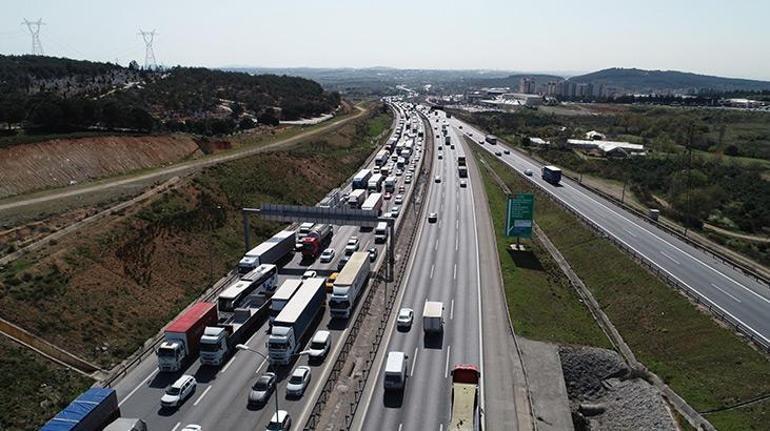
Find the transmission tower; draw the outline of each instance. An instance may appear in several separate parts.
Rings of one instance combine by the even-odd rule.
[[[39,37],[40,29],[41,25],[44,25],[41,18],[36,21],[29,21],[25,19],[21,24],[26,26],[30,33],[32,38],[32,46],[31,55],[43,55],[43,48]]]
[[[141,35],[145,43],[146,49],[145,62],[144,67],[149,70],[158,68],[152,44],[155,36],[157,34],[155,30],[151,31],[142,31],[141,28],[138,34]]]

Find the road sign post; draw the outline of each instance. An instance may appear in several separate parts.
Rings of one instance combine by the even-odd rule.
[[[506,225],[505,232],[508,237],[516,237],[516,250],[520,250],[519,238],[531,238],[533,222],[534,196],[532,193],[517,193],[508,197],[506,216]]]

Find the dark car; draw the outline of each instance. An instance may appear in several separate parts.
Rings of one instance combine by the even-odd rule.
[[[276,378],[276,373],[268,372],[258,378],[254,385],[253,385],[249,394],[248,403],[251,406],[260,406],[265,404],[275,390]]]

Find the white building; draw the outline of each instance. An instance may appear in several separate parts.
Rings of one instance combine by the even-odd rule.
[[[644,145],[625,142],[614,141],[594,140],[567,139],[568,145],[582,150],[597,151],[606,157],[625,157],[631,155],[646,155]]]

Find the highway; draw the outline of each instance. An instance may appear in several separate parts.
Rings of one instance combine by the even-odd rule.
[[[770,290],[767,285],[747,276],[716,258],[630,213],[613,203],[589,191],[570,179],[563,178],[560,185],[556,186],[547,183],[540,177],[541,165],[512,148],[500,144],[496,145],[483,144],[482,148],[490,153],[501,152],[498,158],[513,169],[520,172],[530,169],[535,172],[528,179],[580,214],[592,221],[608,234],[651,262],[663,273],[676,280],[716,309],[744,327],[754,337],[765,345],[770,345]],[[485,133],[453,117],[450,124],[459,132],[472,134],[472,139],[478,142],[484,138]],[[508,149],[511,154],[505,154],[502,149]]]
[[[489,429],[517,430],[511,363],[515,358],[499,276],[499,268],[485,196],[477,171],[471,160],[467,187],[461,187],[457,166],[457,155],[470,154],[456,130],[449,128],[449,136],[456,149],[443,145],[443,138],[435,143],[433,175],[440,177],[440,182],[431,181],[427,204],[407,273],[394,309],[394,316],[401,307],[413,308],[415,314],[412,326],[408,331],[395,328],[393,316],[373,367],[378,370],[369,377],[353,429],[404,430],[441,430],[448,427],[451,407],[451,368],[458,363],[475,364],[481,367],[482,379],[480,404],[484,406],[486,393],[497,397],[488,422]],[[409,376],[404,393],[385,393],[383,385],[384,359],[388,351],[400,351],[409,355]],[[425,301],[443,302],[445,323],[443,336],[425,338],[422,327],[422,311]],[[428,115],[438,138],[445,116]],[[498,362],[491,364],[483,358],[489,351]],[[429,223],[427,214],[438,213],[438,222]],[[491,352],[482,342],[498,345]],[[493,379],[485,378],[486,369],[493,375]]]
[[[198,382],[196,392],[178,409],[167,411],[160,409],[160,399],[165,388],[183,373],[157,374],[154,354],[147,357],[115,386],[123,417],[135,417],[144,419],[152,430],[176,430],[188,424],[199,424],[206,430],[244,430],[264,429],[274,412],[275,400],[271,398],[264,407],[257,409],[247,408],[247,399],[251,386],[259,375],[267,370],[268,363],[257,354],[247,351],[237,351],[223,367],[201,367],[197,359],[184,373],[194,375]],[[341,341],[347,334],[349,321],[330,321],[328,307],[321,319],[317,329],[329,329],[332,333],[332,351],[321,365],[313,365],[311,382],[304,396],[297,400],[285,398],[286,378],[295,366],[308,364],[304,356],[280,371],[278,388],[273,396],[278,396],[280,409],[288,411],[294,422],[293,430],[302,427],[342,345]],[[355,234],[361,242],[360,250],[365,250],[373,246],[373,231],[364,232],[353,226],[337,226],[330,246],[336,250],[336,256],[330,264],[321,264],[316,260],[310,267],[302,263],[298,254],[279,271],[279,283],[288,278],[298,278],[306,269],[313,269],[324,275],[336,270],[337,262],[343,254],[346,241]],[[254,349],[266,353],[267,325],[262,325],[245,344]],[[404,176],[398,176],[398,186],[405,186],[405,199],[411,198],[411,189]],[[383,263],[385,253],[382,245],[378,245],[378,264]],[[384,201],[383,214],[394,205],[394,199]],[[350,183],[343,188],[343,193],[350,192]],[[422,161],[421,155],[416,169]],[[375,161],[370,160],[369,168]],[[397,109],[401,118],[403,113]]]

